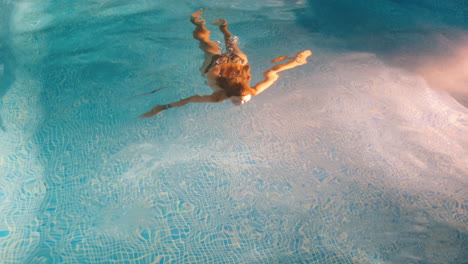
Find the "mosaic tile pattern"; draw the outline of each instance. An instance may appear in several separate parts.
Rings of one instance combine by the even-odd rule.
[[[384,59],[370,52],[332,51],[324,43],[333,44],[326,33],[312,34],[293,20],[298,15],[281,1],[219,3],[206,14],[208,21],[222,15],[232,21],[232,30],[238,31],[256,76],[260,76],[266,62],[277,55],[310,47],[315,53],[310,64],[283,74],[280,82],[250,103],[240,107],[223,104],[190,105],[182,109],[172,109],[155,118],[142,121],[136,117],[153,105],[197,93],[208,93],[197,73],[201,56],[191,36],[187,15],[195,8],[192,2],[109,1],[67,2],[3,1],[2,41],[1,51],[10,52],[11,57],[1,56],[2,74],[12,76],[10,81],[1,84],[0,99],[0,253],[3,263],[348,263],[464,263],[467,259],[467,203],[468,111],[450,96],[432,89],[417,75],[386,63]],[[302,12],[312,12],[313,3],[298,1],[294,6]],[[137,96],[158,87],[166,88],[151,96]],[[219,33],[213,32],[213,37],[220,39]]]

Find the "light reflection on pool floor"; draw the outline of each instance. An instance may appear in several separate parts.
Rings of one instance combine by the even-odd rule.
[[[309,64],[284,74],[275,86],[251,102],[240,107],[223,104],[190,105],[148,120],[136,118],[150,106],[196,93],[209,93],[197,71],[201,58],[187,18],[194,7],[189,3],[109,2],[69,3],[24,1],[2,5],[12,7],[8,35],[1,35],[14,59],[0,61],[13,80],[2,84],[0,111],[3,128],[0,132],[0,253],[6,263],[419,263],[463,263],[467,258],[467,236],[468,110],[418,70],[430,64],[402,65],[402,60],[416,60],[405,53],[391,55],[396,61],[375,52],[331,48],[340,41],[323,29],[314,33],[293,21],[300,11],[309,12],[311,3],[296,2],[293,10],[277,1],[213,7],[205,14],[209,21],[221,16],[231,21],[231,28],[240,38],[256,76],[268,67],[267,62],[278,55],[293,55],[296,51],[310,48],[314,54]],[[168,87],[150,96],[136,96],[159,87]],[[461,60],[452,57],[443,62],[447,69]],[[463,56],[463,44],[459,51],[452,56]],[[399,41],[411,37],[405,32]]]

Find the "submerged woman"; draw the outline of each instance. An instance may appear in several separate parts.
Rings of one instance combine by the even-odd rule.
[[[251,79],[250,68],[247,64],[249,58],[238,48],[238,38],[232,35],[228,30],[228,26],[226,21],[222,19],[217,20],[212,24],[219,25],[220,30],[223,34],[227,51],[226,53],[221,53],[219,46],[214,42],[210,40],[210,31],[205,28],[205,20],[201,18],[202,10],[192,13],[190,21],[196,26],[192,36],[201,43],[199,47],[205,52],[204,61],[200,71],[202,75],[206,78],[206,84],[211,87],[214,91],[211,95],[196,95],[165,105],[157,105],[148,112],[140,116],[146,118],[151,117],[160,113],[164,110],[175,107],[180,107],[190,103],[213,103],[222,102],[229,98],[234,105],[240,105],[249,101],[251,97],[259,94],[268,88],[280,78],[277,73],[286,70],[302,65],[307,63],[307,59],[312,53],[308,50],[299,53],[293,58],[282,56],[272,61],[274,63],[286,60],[289,62],[275,65],[264,73],[264,80],[251,87],[249,83]]]

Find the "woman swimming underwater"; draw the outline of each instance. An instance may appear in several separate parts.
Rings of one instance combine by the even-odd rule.
[[[200,71],[202,75],[206,78],[206,84],[211,87],[214,91],[211,95],[196,95],[165,105],[157,105],[148,112],[140,116],[146,118],[154,116],[170,108],[183,106],[189,103],[212,103],[223,102],[229,98],[234,105],[240,105],[250,101],[252,97],[259,94],[268,88],[277,81],[279,77],[278,72],[290,69],[307,63],[307,59],[312,53],[309,49],[299,53],[293,58],[282,56],[272,61],[272,63],[288,60],[288,62],[275,65],[264,73],[264,80],[251,87],[249,83],[251,79],[250,70],[247,56],[238,48],[238,38],[232,35],[228,30],[228,23],[223,19],[218,19],[212,24],[219,25],[220,31],[223,33],[227,52],[222,54],[218,44],[210,40],[210,31],[205,28],[205,20],[201,18],[202,10],[192,13],[190,21],[196,26],[192,36],[201,43],[199,47],[204,51],[204,61]]]

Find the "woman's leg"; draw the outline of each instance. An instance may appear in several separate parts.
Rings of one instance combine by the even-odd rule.
[[[200,43],[199,47],[204,51],[204,61],[200,70],[203,75],[206,68],[211,62],[213,56],[217,54],[221,54],[221,50],[217,43],[210,40],[210,32],[205,26],[205,20],[201,16],[202,12],[201,10],[192,14],[190,20],[196,27],[194,31],[193,30],[193,35],[194,39],[198,40]]]
[[[238,44],[238,39],[237,37],[232,35],[228,29],[228,24],[226,20],[222,19],[218,19],[212,24],[217,25],[219,25],[219,30],[223,33],[224,37],[224,39],[227,51],[235,54],[244,60],[243,64],[247,64],[248,62],[248,57],[239,49]]]

